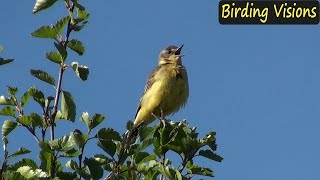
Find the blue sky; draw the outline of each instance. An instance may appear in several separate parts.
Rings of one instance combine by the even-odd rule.
[[[79,81],[71,70],[67,71],[63,83],[63,89],[72,92],[77,104],[77,118],[84,111],[88,111],[91,115],[97,112],[104,114],[108,119],[102,126],[110,126],[124,133],[126,121],[134,118],[136,107],[143,90],[147,76],[156,65],[158,55],[161,49],[168,45],[178,45],[185,44],[183,51],[185,55],[183,62],[189,72],[190,96],[187,106],[170,118],[177,121],[186,118],[192,126],[197,126],[202,135],[211,130],[217,131],[218,153],[226,159],[221,163],[213,163],[209,161],[201,161],[203,165],[215,169],[216,179],[223,180],[237,179],[254,180],[280,180],[284,179],[297,180],[305,179],[312,180],[319,179],[320,155],[320,120],[320,64],[318,52],[319,46],[319,25],[220,25],[218,21],[218,1],[171,1],[167,0],[159,2],[143,0],[133,2],[129,1],[82,1],[90,13],[89,26],[79,33],[73,33],[71,37],[76,37],[85,43],[86,51],[83,56],[70,55],[69,63],[74,60],[91,68],[89,80],[85,82]],[[27,89],[33,84],[47,93],[54,93],[52,88],[36,80],[29,75],[29,69],[45,69],[57,78],[58,68],[44,58],[45,53],[54,49],[51,41],[31,37],[30,33],[40,26],[54,23],[59,18],[67,15],[61,1],[49,10],[35,15],[32,14],[33,2],[27,1],[15,2],[7,1],[1,3],[0,10],[2,28],[0,30],[0,43],[5,48],[1,56],[15,58],[15,62],[9,65],[0,67],[0,95],[6,94],[6,85],[17,86],[21,88],[20,92]],[[36,151],[37,146],[31,136],[24,136],[25,130],[18,130],[9,138],[11,151],[21,146],[29,146]],[[76,128],[85,129],[82,123],[74,124],[62,121],[57,136],[61,136]],[[38,107],[32,102],[26,112],[36,111]],[[1,122],[7,118],[1,117]]]

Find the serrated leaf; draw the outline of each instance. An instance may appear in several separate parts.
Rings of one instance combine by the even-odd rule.
[[[0,65],[8,64],[9,63],[13,61],[15,59],[10,59],[0,58]]]
[[[85,122],[88,129],[89,129],[91,125],[91,121],[89,115],[89,113],[87,112],[83,112],[82,117],[81,115],[81,120]]]
[[[2,126],[2,137],[6,137],[17,125],[17,123],[9,120],[5,120]]]
[[[10,168],[8,169],[15,171],[20,167],[24,166],[28,166],[32,168],[32,169],[36,169],[38,168],[36,163],[31,159],[27,158],[23,158],[23,159],[10,166]]]
[[[46,9],[50,7],[56,2],[58,1],[56,0],[36,0],[36,2],[32,12],[35,14],[36,13],[42,10]]]
[[[17,172],[18,172],[27,179],[36,178],[47,178],[50,176],[47,173],[42,171],[43,170],[38,169],[34,170],[29,166],[23,166],[19,168],[18,167]]]
[[[5,98],[4,96],[0,96],[0,105],[9,105],[14,106],[15,105],[14,100],[13,98]]]
[[[111,140],[122,141],[122,138],[118,132],[111,128],[102,128],[98,131],[97,136],[100,139],[107,140]]]
[[[7,116],[15,117],[15,109],[13,107],[9,106],[7,106],[3,107],[0,111],[0,115]]]
[[[72,29],[77,32],[78,31],[79,31],[83,28],[88,25],[88,21],[83,21],[81,25],[74,25]]]
[[[199,153],[199,155],[215,161],[220,162],[224,159],[220,156],[214,153],[210,150],[200,150]]]
[[[30,88],[30,93],[33,98],[37,103],[41,105],[42,108],[46,107],[45,106],[45,100],[43,92],[37,89],[36,89],[34,86]]]
[[[80,79],[84,81],[87,80],[89,73],[89,68],[85,66],[77,64],[79,63],[77,62],[72,62],[71,65],[72,68],[76,74]]]
[[[73,99],[72,95],[68,92],[66,91],[62,91],[61,104],[61,110],[63,117],[67,119],[67,120],[71,120],[73,122],[75,121],[76,111],[76,106]]]
[[[69,160],[65,165],[66,168],[76,170],[74,169],[78,169],[78,166],[76,162],[72,160]]]
[[[66,16],[66,17],[59,19],[56,23],[55,28],[58,34],[61,34],[65,25],[67,24],[70,18],[70,16]]]
[[[18,91],[17,87],[13,87],[7,86],[8,88],[8,94],[14,96],[15,96]]]
[[[21,106],[24,107],[24,106],[29,100],[31,96],[30,90],[29,90],[25,92],[21,98],[20,102],[21,100]]]
[[[212,170],[208,168],[204,168],[194,164],[192,164],[189,160],[186,166],[188,168],[187,172],[189,173],[187,174],[196,174],[205,176],[214,177],[213,171]]]
[[[27,115],[23,116],[17,118],[17,122],[21,123],[23,125],[27,126],[31,125],[32,121],[32,118],[29,116],[25,116]]]
[[[25,179],[20,173],[13,171],[5,171],[3,174],[4,179],[13,180],[25,180]]]
[[[92,158],[88,159],[86,158],[84,161],[84,165],[88,166],[89,171],[90,173],[90,177],[91,175],[92,179],[101,179],[103,175],[103,170],[100,165],[96,160]]]
[[[43,81],[48,83],[49,84],[53,85],[55,88],[55,85],[56,83],[54,78],[46,72],[41,70],[37,70],[31,69],[30,72],[31,75]]]
[[[38,145],[39,145],[40,148],[44,151],[48,152],[49,153],[53,152],[50,145],[48,141],[39,141]]]
[[[74,142],[79,148],[83,147],[86,142],[87,138],[88,139],[86,134],[82,134],[81,132],[76,130],[77,131],[74,131],[70,133],[70,137],[72,138]]]
[[[77,17],[76,22],[80,22],[88,18],[90,14],[86,11],[85,11],[84,7],[77,7],[76,11],[77,9]]]
[[[135,151],[136,153],[139,152],[140,152],[148,147],[152,144],[153,144],[154,140],[155,139],[147,139],[145,140],[140,143]]]
[[[31,33],[32,36],[40,38],[43,38],[56,39],[56,31],[53,26],[43,26]]]
[[[141,162],[141,160],[150,155],[148,154],[150,153],[144,152],[138,152],[135,156],[135,163],[137,164]]]
[[[97,145],[112,157],[113,157],[116,151],[116,147],[115,143],[111,140],[109,139],[107,140],[99,139]]]
[[[71,150],[64,152],[62,152],[60,156],[63,157],[68,157],[72,158],[73,157],[77,157],[83,153],[79,150],[77,150],[73,148]]]
[[[63,61],[64,62],[67,57],[67,51],[66,50],[61,44],[54,42],[54,44],[56,48],[62,57]]]
[[[112,161],[112,160],[104,155],[100,154],[97,154],[93,156],[93,160],[94,159],[99,163],[102,165],[105,165]]]
[[[7,157],[9,157],[10,158],[25,154],[32,152],[28,149],[23,147],[21,148],[20,148],[16,151]]]
[[[142,126],[140,127],[138,133],[139,131],[140,141],[143,141],[153,135],[156,129],[157,128],[152,127]]]
[[[39,154],[39,158],[41,162],[41,164],[40,168],[48,172],[50,171],[51,163],[51,159],[52,153],[49,152],[44,150],[41,150]]]
[[[97,126],[106,119],[105,118],[103,115],[99,114],[94,114],[92,118],[92,121],[89,128],[92,129],[93,129]]]
[[[32,127],[38,127],[36,126],[43,127],[45,126],[45,122],[44,121],[41,117],[41,116],[36,113],[31,113],[30,116],[32,120]]]
[[[83,45],[82,42],[76,39],[72,39],[72,40],[68,42],[67,46],[71,49],[76,52],[80,55],[84,55],[83,54],[85,50]]]
[[[128,122],[127,120],[126,127],[126,128],[128,131],[132,130],[132,129],[134,125],[134,124],[130,119]]]
[[[46,53],[46,58],[55,63],[60,64],[63,62],[63,58],[61,54],[57,52],[49,51],[51,52]]]
[[[64,151],[66,152],[73,149],[74,145],[74,141],[73,140],[70,136],[63,136],[62,138],[56,139],[52,141],[49,142],[50,147],[53,149],[60,151]]]

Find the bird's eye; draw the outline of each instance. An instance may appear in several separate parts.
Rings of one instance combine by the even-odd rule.
[[[173,52],[170,50],[168,50],[167,53],[170,54]]]

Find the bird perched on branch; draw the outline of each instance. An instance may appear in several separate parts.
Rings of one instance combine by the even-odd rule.
[[[134,124],[134,127],[136,127],[149,124],[157,118],[164,119],[165,116],[176,113],[178,110],[186,104],[189,94],[188,78],[186,69],[182,64],[182,57],[181,52],[183,45],[181,47],[169,46],[162,50],[159,55],[158,66],[152,71],[147,80],[143,95],[140,100],[136,113]]]

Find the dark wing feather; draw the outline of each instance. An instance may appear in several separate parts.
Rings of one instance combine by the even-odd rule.
[[[163,66],[161,65],[159,66],[157,66],[150,74],[147,80],[147,82],[145,86],[144,91],[139,103],[136,113],[135,117],[136,117],[138,113],[141,108],[141,101],[144,94],[151,88],[155,81],[154,77],[155,77],[156,72]]]

